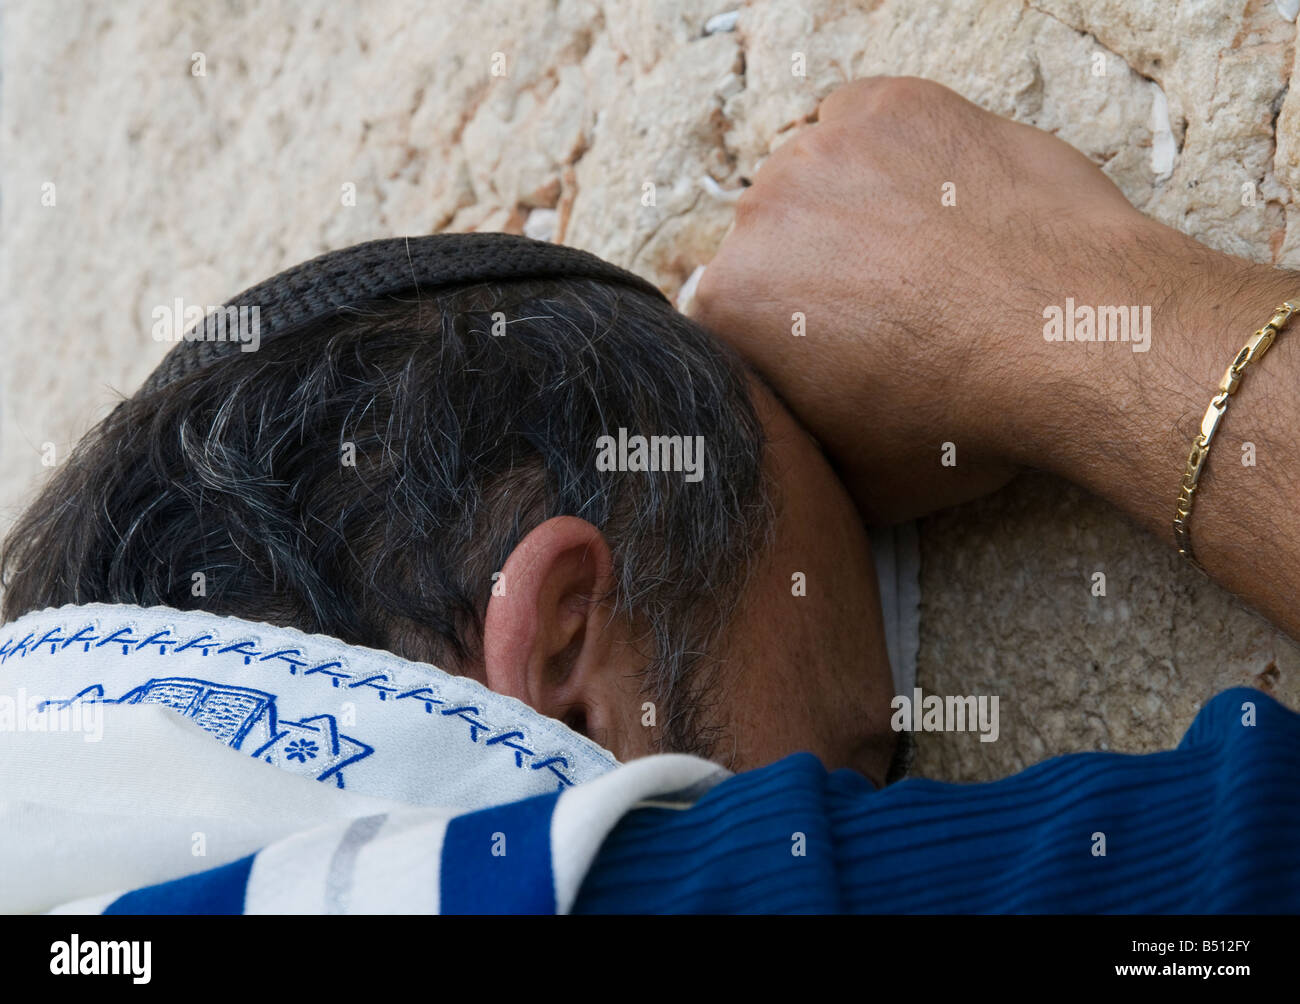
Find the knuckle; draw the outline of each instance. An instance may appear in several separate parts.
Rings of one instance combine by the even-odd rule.
[[[799,154],[808,155],[814,158],[834,159],[842,153],[843,138],[840,130],[832,123],[818,123],[801,131],[792,142],[792,150]]]
[[[834,117],[851,114],[874,116],[900,107],[909,108],[935,100],[947,91],[942,86],[923,78],[907,76],[875,76],[858,79],[837,89],[822,102],[819,118]]]
[[[890,104],[908,104],[925,103],[933,100],[946,90],[939,85],[919,77],[892,77],[878,91],[880,99]]]
[[[716,261],[712,264],[706,267],[697,284],[692,300],[692,315],[705,323],[710,316],[716,315],[720,296],[718,287],[721,270]]]
[[[818,117],[819,122],[869,111],[874,107],[875,96],[895,78],[884,76],[872,76],[854,80],[842,85],[828,95],[819,106]]]
[[[699,280],[692,299],[689,311],[691,317],[698,323],[716,333],[731,328],[737,306],[737,274],[724,247],[720,253],[705,269]]]
[[[738,226],[753,220],[759,213],[766,203],[766,198],[758,185],[751,185],[740,195],[735,204],[735,219]]]

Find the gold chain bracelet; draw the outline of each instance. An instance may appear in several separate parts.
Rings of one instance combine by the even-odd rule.
[[[1287,301],[1277,307],[1269,321],[1253,335],[1232,361],[1219,384],[1218,391],[1207,408],[1201,423],[1199,433],[1193,442],[1181,483],[1175,518],[1173,522],[1175,541],[1178,551],[1198,568],[1202,567],[1193,554],[1189,528],[1189,521],[1194,495],[1198,487],[1215,432],[1226,410],[1228,399],[1237,392],[1244,370],[1264,355],[1298,308],[1295,302]]]

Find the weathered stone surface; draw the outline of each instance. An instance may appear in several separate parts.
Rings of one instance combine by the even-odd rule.
[[[714,251],[731,220],[728,197],[839,82],[868,73],[918,74],[946,83],[987,108],[1056,132],[1095,159],[1140,208],[1212,245],[1260,260],[1300,265],[1295,193],[1300,185],[1300,98],[1289,91],[1296,27],[1269,1],[1171,5],[1163,0],[776,2],[482,0],[472,4],[299,5],[286,2],[167,4],[13,1],[4,10],[2,401],[0,504],[9,519],[43,477],[42,444],[54,442],[59,460],[115,397],[136,387],[167,347],[149,338],[152,306],[175,299],[211,305],[278,269],[326,249],[392,233],[536,227],[646,273],[672,294]],[[929,691],[1002,695],[1002,739],[985,745],[968,736],[925,737],[918,768],[933,777],[993,777],[1052,753],[1081,749],[1151,750],[1175,743],[1199,703],[1225,684],[1258,678],[1300,704],[1300,650],[1098,503],[1048,478],[1030,477],[983,502],[924,521],[920,683]],[[1107,597],[1089,595],[1092,571],[1108,574]],[[56,184],[56,206],[41,205],[45,183]],[[192,76],[193,53],[204,53],[206,76]]]

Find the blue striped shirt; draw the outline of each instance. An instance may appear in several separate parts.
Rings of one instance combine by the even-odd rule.
[[[1260,691],[1241,688],[1222,692],[1201,710],[1177,750],[1147,755],[1092,753],[1058,756],[994,783],[961,784],[908,779],[878,791],[855,771],[826,772],[813,756],[802,753],[725,781],[687,811],[645,807],[629,813],[607,839],[579,894],[574,912],[701,913],[919,913],[1139,913],[1300,912],[1300,717]]]

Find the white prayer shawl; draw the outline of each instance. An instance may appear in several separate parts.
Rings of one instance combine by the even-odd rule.
[[[385,653],[290,629],[186,610],[96,604],[48,609],[0,627],[0,912],[98,912],[107,909],[169,909],[167,903],[194,901],[191,889],[201,880],[214,898],[246,913],[437,913],[528,908],[566,912],[606,835],[629,808],[647,799],[677,798],[681,805],[726,775],[716,764],[684,755],[651,756],[621,767],[608,752],[556,721],[475,682]],[[500,818],[531,820],[482,834],[471,812],[560,791],[558,801],[536,800]],[[190,898],[124,895],[166,882]],[[530,881],[548,888],[520,892]]]

